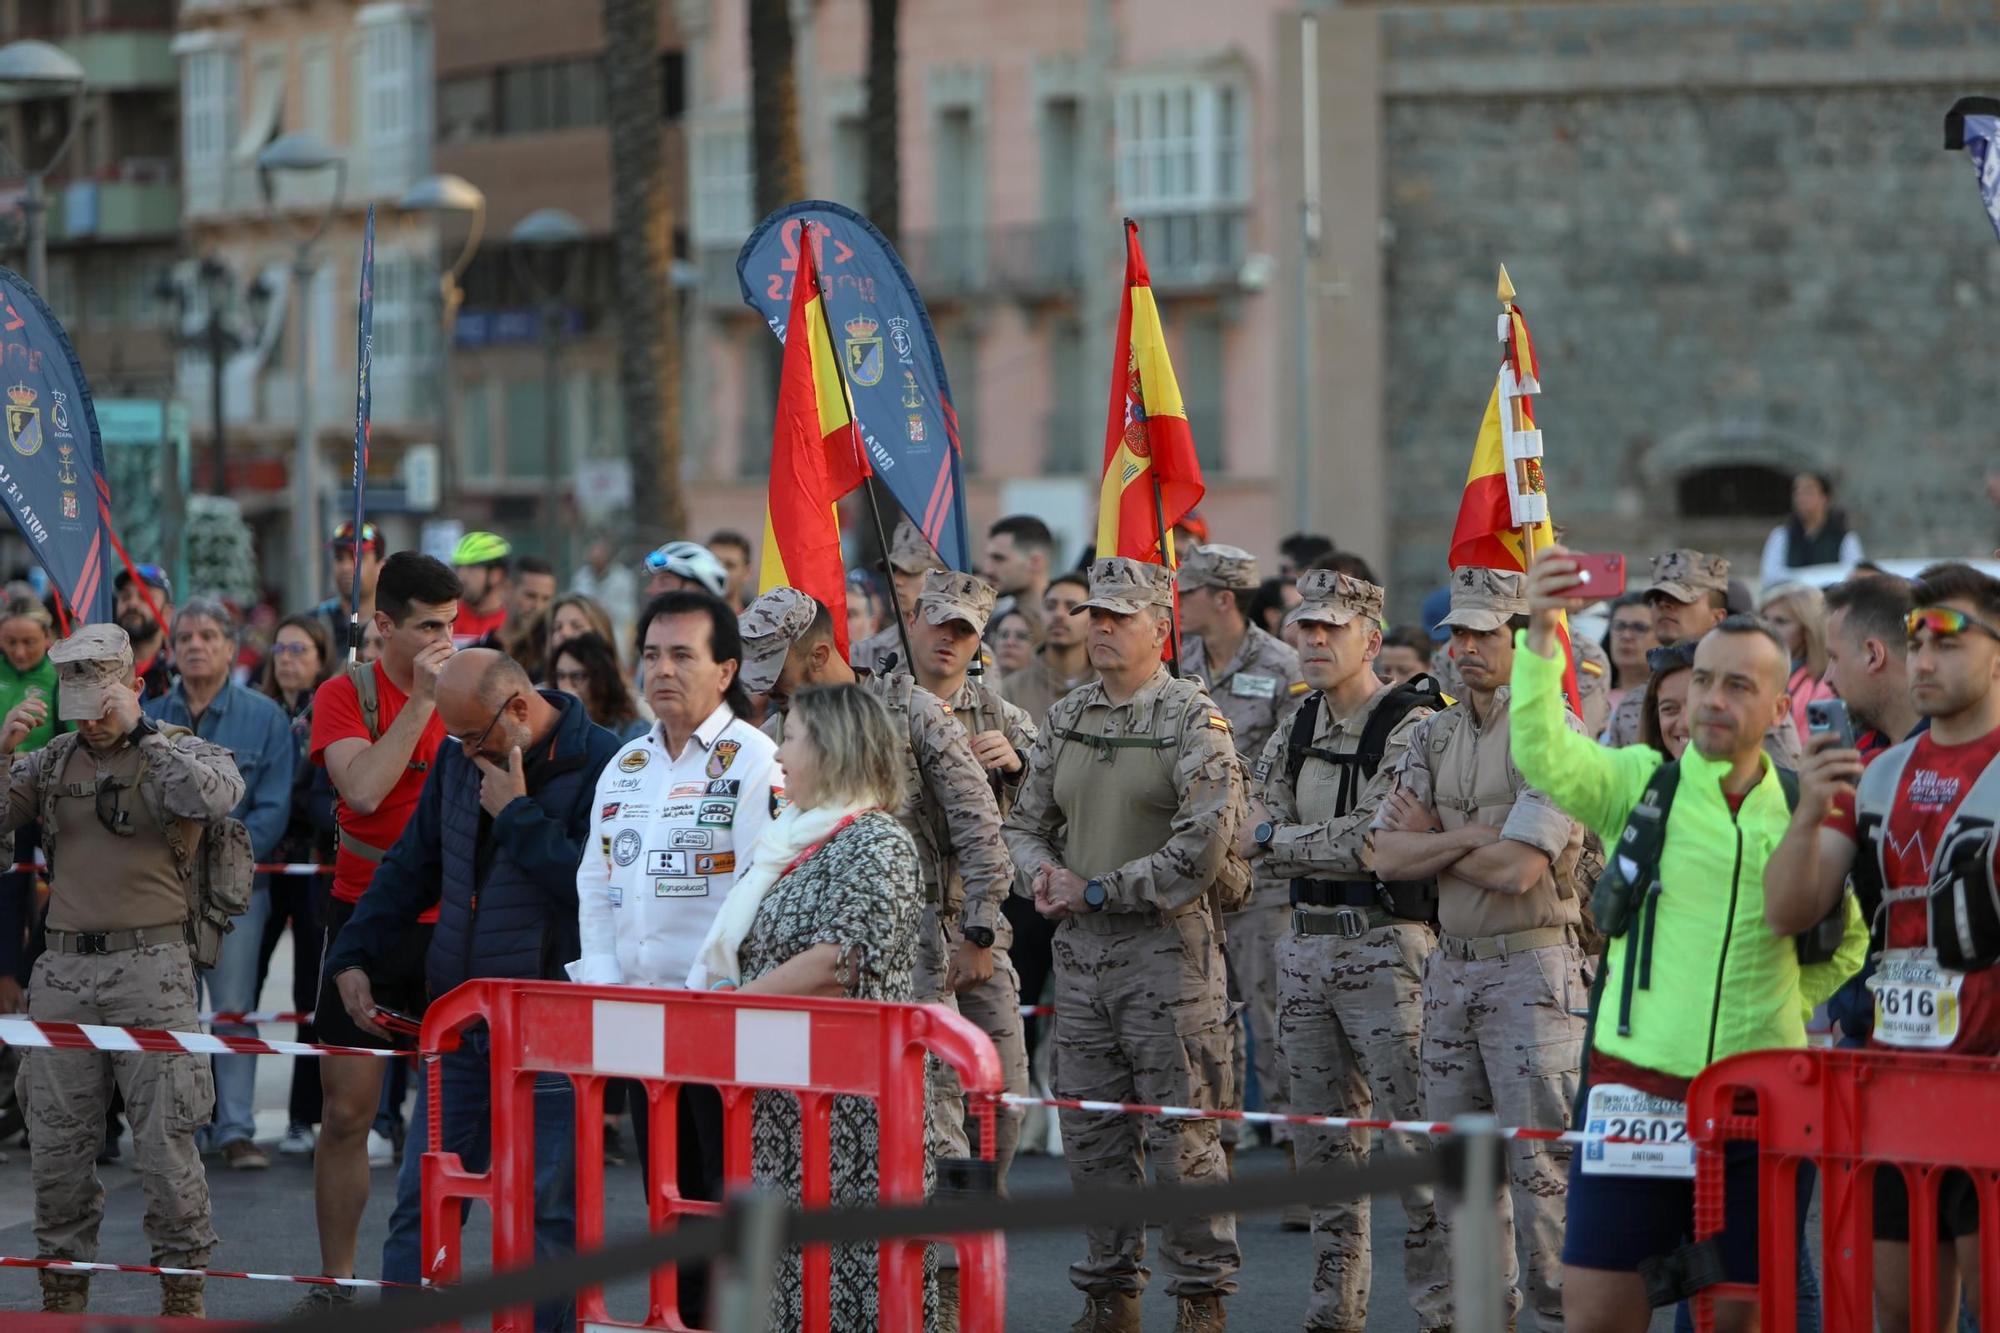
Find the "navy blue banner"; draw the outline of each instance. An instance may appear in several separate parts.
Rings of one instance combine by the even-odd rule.
[[[892,246],[866,217],[838,203],[812,199],[791,204],[763,220],[745,242],[737,263],[744,301],[760,313],[781,341],[784,336],[802,232],[810,235],[828,313],[871,467],[950,569],[971,571],[971,548],[965,513],[958,429],[946,372],[923,300]]]
[[[40,296],[16,272],[0,267],[0,391],[4,391],[5,448],[0,450],[0,498],[21,534],[58,589],[76,623],[110,622],[114,619],[112,583],[105,569],[110,542],[110,495],[98,425],[84,373],[64,330]]]
[[[1963,122],[1964,145],[1974,167],[1984,206],[1998,236],[2000,233],[2000,118],[1993,115],[1966,115]]]

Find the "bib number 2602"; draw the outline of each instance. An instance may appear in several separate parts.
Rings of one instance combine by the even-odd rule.
[[[1585,1123],[1586,1132],[1597,1137],[1583,1145],[1583,1173],[1590,1175],[1657,1177],[1691,1179],[1695,1174],[1694,1147],[1689,1138],[1685,1104],[1651,1095],[1625,1085],[1605,1084],[1591,1087]]]

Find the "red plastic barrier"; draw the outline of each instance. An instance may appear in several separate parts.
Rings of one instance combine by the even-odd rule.
[[[653,1230],[671,1230],[680,1217],[716,1214],[721,1206],[682,1198],[675,1185],[677,1091],[682,1082],[718,1087],[725,1107],[725,1187],[731,1194],[750,1185],[752,1091],[775,1088],[796,1092],[803,1107],[804,1207],[829,1202],[830,1111],[834,1095],[868,1096],[879,1110],[879,1196],[885,1204],[924,1200],[925,1052],[954,1068],[967,1093],[997,1093],[1005,1086],[995,1050],[983,1031],[943,1007],[541,982],[468,982],[431,1004],[420,1043],[427,1054],[455,1049],[463,1032],[482,1021],[490,1028],[492,1163],[487,1173],[467,1172],[457,1155],[431,1150],[421,1162],[424,1277],[442,1284],[459,1280],[461,1201],[479,1200],[490,1208],[496,1272],[533,1264],[533,1082],[537,1072],[568,1075],[576,1089],[576,1214],[579,1251],[604,1244],[603,1097],[607,1079],[628,1078],[645,1084],[650,1103],[651,1172],[647,1184]],[[924,1241],[946,1241],[959,1251],[963,1333],[998,1333],[1004,1326],[1004,1237],[989,1233],[888,1242],[880,1246],[881,1328],[921,1332]],[[600,1288],[577,1293],[578,1323],[682,1330],[672,1268],[651,1274],[649,1314],[641,1326],[608,1317]],[[805,1330],[828,1329],[829,1252],[806,1250]],[[440,1143],[440,1070],[430,1061],[430,1143]],[[496,1311],[495,1331],[532,1328],[530,1310]]]
[[[2000,1139],[1989,1131],[2000,1119],[2000,1060],[1853,1050],[1798,1050],[1747,1053],[1718,1062],[1696,1078],[1689,1097],[1689,1131],[1697,1146],[1695,1234],[1701,1240],[1720,1232],[1724,1219],[1723,1145],[1737,1139],[1759,1144],[1759,1286],[1714,1286],[1695,1301],[1696,1328],[1705,1333],[1713,1328],[1713,1299],[1758,1300],[1764,1333],[1791,1333],[1796,1327],[1799,1222],[1796,1183],[1801,1162],[1818,1167],[1821,1193],[1824,1333],[1874,1333],[1873,1178],[1879,1170],[1902,1170],[1912,1203],[1910,1328],[1936,1329],[1937,1190],[1947,1170],[1965,1170],[1976,1183],[1980,1208],[1981,1272],[2000,1275]],[[2000,1328],[2000,1281],[1982,1282],[1981,1328]]]

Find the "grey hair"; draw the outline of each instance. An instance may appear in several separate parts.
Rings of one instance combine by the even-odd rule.
[[[895,813],[903,801],[903,771],[900,742],[886,708],[861,686],[849,684],[808,687],[797,692],[790,701],[789,712],[798,718],[819,757],[825,798],[841,803],[875,805]]]
[[[211,620],[221,628],[226,638],[233,642],[240,641],[241,628],[235,617],[222,601],[211,597],[197,596],[180,605],[176,610],[173,619],[173,633],[177,634],[183,622],[192,617]]]

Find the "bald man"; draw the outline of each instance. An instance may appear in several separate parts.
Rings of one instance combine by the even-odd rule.
[[[362,1029],[386,1036],[392,1016],[376,1008],[368,972],[433,904],[440,910],[426,965],[427,991],[435,996],[478,977],[563,979],[563,964],[580,956],[575,878],[594,812],[590,801],[600,772],[620,747],[615,735],[591,722],[577,698],[535,687],[519,665],[498,651],[475,648],[452,655],[437,677],[436,708],[447,734],[406,830],[383,860],[346,926],[328,946],[324,967],[351,1018]],[[568,1079],[552,1075],[538,1081],[535,1099],[536,1248],[539,1262],[573,1249],[573,1101]],[[490,1151],[487,1053],[467,1046],[443,1059],[443,1147],[460,1154],[470,1170],[484,1170]],[[427,1111],[422,1080],[383,1258],[383,1276],[390,1281],[419,1281],[418,1161],[427,1149]],[[564,1327],[569,1310],[553,1305],[536,1309],[536,1329]]]

